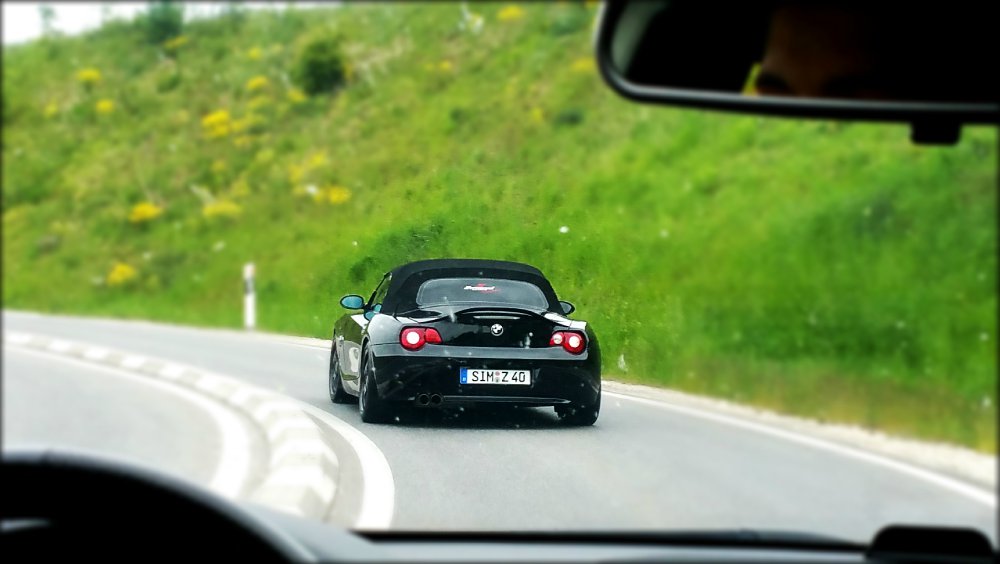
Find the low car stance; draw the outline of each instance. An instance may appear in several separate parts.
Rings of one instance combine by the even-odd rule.
[[[334,326],[329,369],[329,392],[333,403],[359,402],[360,415],[364,422],[386,422],[404,405],[438,408],[491,404],[518,406],[553,406],[561,421],[570,425],[592,425],[598,418],[601,396],[600,351],[596,335],[586,322],[567,318],[575,306],[558,299],[550,283],[536,267],[514,262],[466,259],[439,259],[407,263],[386,273],[367,301],[360,294],[342,297],[341,306],[359,313],[343,315]]]

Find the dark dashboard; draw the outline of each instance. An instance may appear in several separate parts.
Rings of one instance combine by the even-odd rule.
[[[152,556],[160,558],[246,558],[255,560],[347,562],[784,562],[939,562],[962,563],[996,562],[998,554],[984,534],[968,528],[889,526],[880,531],[869,544],[852,543],[816,535],[773,531],[577,532],[451,532],[354,531],[298,517],[253,504],[227,500],[190,483],[154,471],[91,455],[43,449],[4,451],[2,467],[4,489],[0,533],[4,554],[29,559],[96,557],[118,559]]]

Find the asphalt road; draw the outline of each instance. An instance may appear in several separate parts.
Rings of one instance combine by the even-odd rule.
[[[153,467],[210,487],[230,497],[240,497],[254,472],[260,472],[265,464],[262,440],[257,431],[240,418],[212,405],[197,396],[123,372],[17,348],[5,348],[3,352],[3,444],[12,447],[53,447],[112,456],[131,462]],[[219,453],[234,446],[244,454],[220,464]],[[223,440],[237,445],[224,445]]]
[[[4,329],[71,339],[199,366],[289,395],[330,413],[364,432],[385,455],[395,481],[394,529],[579,530],[718,529],[739,528],[812,532],[865,542],[885,523],[928,523],[977,527],[997,543],[995,507],[915,476],[827,450],[641,402],[606,396],[597,426],[575,430],[559,426],[551,409],[527,409],[512,413],[467,411],[452,417],[427,410],[404,413],[395,425],[365,425],[358,418],[356,406],[330,404],[326,388],[327,350],[236,332],[198,330],[153,324],[4,313]],[[164,468],[201,481],[214,463],[212,438],[193,430],[207,424],[176,399],[112,379],[105,382],[82,367],[52,369],[51,363],[10,353],[4,348],[4,437],[37,438],[89,444],[118,440],[113,449],[135,450]],[[145,452],[142,439],[126,440],[109,429],[137,437],[156,430],[142,426],[149,413],[172,419],[173,434],[165,439],[173,455]],[[99,404],[104,410],[99,422],[64,431],[59,421],[79,421],[78,413]]]

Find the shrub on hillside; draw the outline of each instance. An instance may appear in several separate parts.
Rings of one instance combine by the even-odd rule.
[[[169,40],[181,35],[183,27],[183,8],[175,2],[160,0],[151,3],[144,18],[148,40],[155,45],[160,45]]]
[[[329,35],[320,35],[306,41],[296,57],[292,71],[292,78],[299,87],[309,95],[313,95],[334,92],[346,84],[346,66],[342,52],[339,39]]]

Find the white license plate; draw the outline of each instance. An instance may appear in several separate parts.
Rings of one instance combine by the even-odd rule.
[[[489,384],[512,385],[531,385],[531,370],[509,370],[460,368],[460,384]]]

